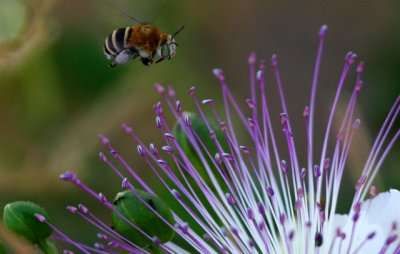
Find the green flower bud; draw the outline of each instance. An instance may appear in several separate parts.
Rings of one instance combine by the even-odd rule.
[[[205,169],[200,159],[198,154],[193,147],[185,132],[179,124],[176,124],[173,129],[173,134],[179,144],[191,162],[203,179],[206,179],[207,183],[211,184],[208,174]],[[189,116],[191,123],[191,127],[196,133],[202,141],[206,147],[211,156],[214,156],[218,151],[215,141],[211,139],[209,130],[201,117],[196,114],[186,112],[185,114]],[[214,132],[216,138],[224,151],[227,152],[229,151],[229,147],[226,139],[220,127],[216,122],[210,121],[209,123]],[[206,154],[206,153],[202,147],[201,149],[205,157],[208,161],[212,167],[212,164]],[[223,183],[222,179],[217,175],[218,182]]]
[[[7,204],[4,208],[3,221],[6,227],[11,231],[23,237],[33,244],[37,244],[42,245],[51,234],[52,230],[49,226],[44,223],[40,222],[36,219],[35,214],[39,214],[44,216],[48,221],[49,217],[45,209],[31,202],[25,201],[18,201],[11,203]]]
[[[114,206],[116,210],[133,224],[137,225],[142,230],[147,233],[151,237],[157,237],[160,242],[163,243],[170,241],[174,235],[174,230],[170,227],[142,202],[143,200],[156,211],[169,223],[173,225],[175,224],[173,216],[169,208],[160,198],[156,196],[141,190],[134,190],[141,199],[140,199],[133,193],[129,190],[118,193],[114,201]],[[114,230],[137,245],[144,248],[151,246],[153,242],[137,230],[116,212],[113,212],[112,218],[114,226]]]
[[[201,117],[194,113],[185,112],[185,114],[189,116],[191,122],[191,126],[200,138],[207,148],[211,155],[213,155],[218,152],[215,142],[211,139],[209,131],[206,125]],[[184,152],[194,153],[194,150],[189,141],[184,131],[180,125],[176,124],[173,129],[173,133],[179,144],[185,148],[191,148]],[[216,122],[209,120],[209,123],[215,134],[218,141],[223,149],[226,150],[229,148],[224,135],[220,127]]]

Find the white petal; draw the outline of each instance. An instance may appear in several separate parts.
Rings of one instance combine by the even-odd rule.
[[[390,232],[393,222],[395,222],[400,226],[399,222],[400,216],[399,217],[400,209],[400,191],[393,189],[392,188],[389,192],[381,193],[374,198],[366,201],[362,205],[361,212],[366,211],[368,215],[368,219],[369,223],[381,225],[387,235]]]
[[[392,189],[388,192],[382,193],[373,198],[362,203],[360,212],[360,216],[355,228],[350,253],[353,253],[362,242],[364,242],[368,235],[372,232],[376,233],[375,237],[371,240],[367,240],[361,249],[359,249],[357,253],[378,253],[383,247],[388,236],[395,233],[398,234],[399,230],[392,231],[393,222],[400,226],[400,218],[399,214],[400,210],[400,191]],[[349,244],[354,224],[352,219],[353,215],[353,210],[351,215],[336,215],[333,219],[333,226],[330,230],[331,237],[334,237],[337,228],[339,228],[347,235],[343,242],[341,252],[346,254]],[[393,253],[400,241],[398,240],[392,243],[386,253]],[[339,240],[337,239],[333,253],[338,253],[339,248],[338,247]]]

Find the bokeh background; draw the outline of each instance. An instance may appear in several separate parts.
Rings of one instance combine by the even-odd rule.
[[[98,151],[105,151],[96,136],[101,133],[106,134],[117,148],[144,178],[151,183],[155,178],[137,157],[135,144],[129,140],[120,128],[121,123],[129,123],[146,143],[162,144],[161,137],[155,126],[152,105],[161,98],[154,90],[154,83],[173,84],[185,107],[194,109],[186,91],[195,84],[200,98],[219,98],[218,84],[211,72],[213,68],[219,67],[224,69],[232,89],[242,101],[249,96],[247,57],[252,50],[257,52],[259,59],[268,59],[274,52],[279,55],[283,80],[292,121],[300,127],[295,133],[300,150],[304,145],[302,111],[308,100],[317,44],[317,31],[322,24],[329,24],[329,31],[322,65],[317,114],[316,142],[320,141],[328,111],[343,64],[343,57],[350,50],[355,51],[366,64],[364,79],[366,85],[362,92],[357,114],[362,118],[362,127],[353,146],[344,182],[342,211],[346,211],[353,187],[365,160],[374,137],[391,105],[400,92],[400,1],[265,1],[121,0],[0,0],[0,206],[15,200],[32,200],[47,208],[56,224],[70,234],[85,241],[91,240],[93,231],[80,220],[65,212],[65,205],[83,202],[100,213],[106,221],[110,218],[96,202],[72,186],[57,179],[64,170],[72,170],[97,190],[111,197],[120,190],[120,182],[98,159]],[[119,9],[139,19],[156,24],[163,30],[172,34],[183,24],[187,27],[175,38],[179,44],[176,58],[148,67],[136,61],[110,70],[102,51],[104,39],[114,29],[136,24]],[[400,188],[399,157],[400,146],[396,145],[375,182],[379,189]],[[277,121],[280,110],[274,95],[276,91],[273,79],[267,78],[272,91],[272,108]],[[351,91],[353,74],[347,84],[344,97]]]

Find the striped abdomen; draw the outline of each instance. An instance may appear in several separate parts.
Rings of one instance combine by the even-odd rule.
[[[132,32],[132,28],[131,27],[127,27],[125,28],[120,28],[115,30],[105,39],[104,48],[104,52],[108,59],[109,58],[114,57],[118,55],[119,53],[128,48],[127,42],[130,37]]]

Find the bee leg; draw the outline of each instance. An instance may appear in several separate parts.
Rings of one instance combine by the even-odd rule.
[[[113,62],[108,65],[110,68],[114,68],[117,64],[115,61]]]
[[[141,60],[144,65],[149,66],[154,62],[149,58],[145,57],[142,57]]]
[[[156,63],[158,63],[164,60],[166,58],[161,58],[157,60]]]
[[[134,48],[127,48],[125,51],[130,55],[130,59],[134,59],[138,57],[139,55],[138,51]]]

